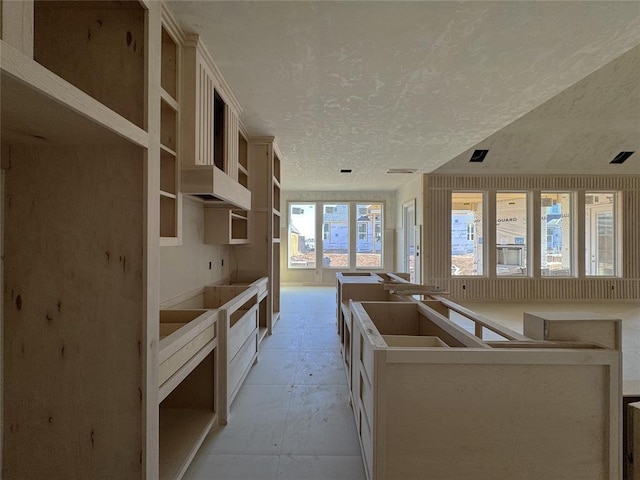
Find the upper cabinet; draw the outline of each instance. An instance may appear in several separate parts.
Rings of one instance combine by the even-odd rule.
[[[38,1],[34,3],[33,59],[49,70],[91,96],[138,127],[144,128],[145,70],[145,10],[139,2],[93,2]]]
[[[197,35],[187,35],[183,56],[182,141],[182,191],[208,202],[227,204],[245,210],[251,210],[251,194],[242,175],[247,173],[238,165],[241,149],[239,116],[241,107]]]
[[[178,66],[180,62],[182,33],[170,16],[165,12],[162,19],[160,72],[161,76],[160,103],[160,245],[177,245],[181,243],[181,227],[182,211],[180,185],[179,139],[180,111],[180,104],[181,100],[179,71]]]

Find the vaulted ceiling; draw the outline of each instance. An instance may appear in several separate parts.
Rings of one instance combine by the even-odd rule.
[[[199,33],[244,108],[241,118],[251,135],[275,135],[283,156],[283,189],[288,190],[394,190],[411,178],[409,174],[386,174],[389,168],[411,168],[423,173],[436,171],[451,173],[640,173],[640,2],[550,2],[528,1],[498,2],[308,1],[304,2],[178,1],[168,2],[186,31]],[[638,151],[615,170],[608,162],[621,150]],[[484,163],[470,165],[468,159],[475,148],[490,149]],[[353,169],[352,174],[339,174],[340,169]]]

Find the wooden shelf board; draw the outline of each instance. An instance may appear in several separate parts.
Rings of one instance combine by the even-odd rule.
[[[167,153],[174,157],[178,156],[177,155],[177,152],[174,150],[162,144],[160,144],[161,150],[162,150]]]
[[[181,478],[200,447],[204,439],[216,422],[216,415],[212,410],[198,409],[160,408],[160,480]]]
[[[267,327],[259,327],[258,338],[258,342],[261,343],[265,337],[267,333],[268,330]]]
[[[164,246],[177,246],[181,245],[181,241],[180,238],[176,237],[160,237],[160,241],[159,244],[161,247]]]
[[[178,197],[174,194],[169,192],[162,191],[161,189],[160,194],[160,196],[166,197],[168,198],[175,199]]]
[[[177,101],[165,90],[161,87],[160,92],[161,90],[161,99],[177,112],[178,110],[179,112],[179,105]]]
[[[18,51],[4,42],[0,41],[0,49],[2,129],[1,136],[10,142],[33,144],[42,144],[50,142],[62,145],[116,145],[126,143],[133,143],[145,148],[149,147],[149,135],[145,131],[34,61],[27,58]]]

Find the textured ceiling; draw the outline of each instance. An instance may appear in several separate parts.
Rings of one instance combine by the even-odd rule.
[[[435,173],[496,174],[534,174],[541,173],[572,174],[579,173],[602,174],[640,174],[640,45],[596,71],[517,120],[490,136],[438,169]],[[609,164],[620,151],[636,151],[624,164]],[[469,163],[474,149],[489,150],[483,163]]]
[[[318,2],[208,2],[174,1],[169,3],[185,30],[199,33],[243,107],[242,121],[252,135],[275,135],[282,152],[284,190],[394,190],[412,177],[405,174],[386,175],[388,168],[416,168],[420,172],[431,172],[473,147],[640,43],[640,2],[374,2],[370,1]],[[546,142],[547,125],[534,123],[528,142]],[[580,135],[559,139],[565,152],[580,147]],[[339,174],[341,168],[353,168],[353,174]],[[549,115],[563,116],[549,106]],[[510,142],[517,142],[517,137],[506,135]],[[495,139],[491,149],[501,142]]]

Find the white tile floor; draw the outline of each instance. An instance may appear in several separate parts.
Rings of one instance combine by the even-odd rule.
[[[265,339],[260,346],[259,361],[252,369],[232,406],[228,424],[211,433],[205,441],[184,478],[188,480],[261,480],[280,479],[303,480],[364,480],[365,476],[355,424],[349,401],[345,372],[341,361],[339,337],[336,332],[335,288],[318,287],[283,287],[281,295],[281,319],[276,326],[273,335]]]
[[[260,347],[259,362],[251,371],[232,406],[229,424],[213,432],[208,436],[184,478],[188,480],[263,480],[280,479],[303,480],[359,480],[365,478],[353,415],[348,403],[347,383],[340,355],[340,347],[335,325],[335,289],[327,287],[283,287],[281,299],[282,314],[272,336],[265,339]],[[632,303],[595,302],[483,303],[466,303],[468,308],[522,333],[522,311],[588,311],[623,319],[623,381],[640,381],[640,301]]]

